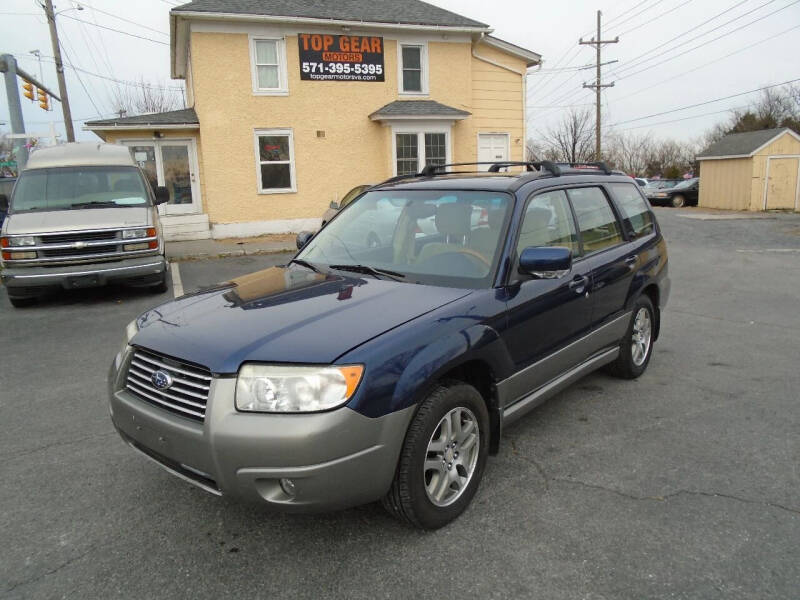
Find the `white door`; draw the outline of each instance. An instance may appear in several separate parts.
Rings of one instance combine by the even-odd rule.
[[[202,211],[197,180],[197,164],[194,144],[192,140],[166,140],[137,140],[123,141],[122,144],[129,146],[134,159],[144,171],[151,184],[166,187],[170,195],[169,201],[158,207],[160,215],[198,214]]]
[[[478,134],[478,162],[500,162],[507,161],[509,156],[508,150],[509,142],[509,136],[506,134]],[[480,169],[486,171],[491,165],[481,165]]]

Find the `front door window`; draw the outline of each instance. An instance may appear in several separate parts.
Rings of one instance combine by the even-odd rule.
[[[196,181],[193,145],[191,141],[168,140],[138,141],[122,142],[128,146],[135,162],[141,167],[152,187],[165,186],[169,193],[169,202],[159,206],[159,213],[170,215],[200,213],[201,209]]]
[[[164,175],[164,184],[170,194],[169,204],[192,204],[193,200],[192,196],[191,173],[189,164],[189,148],[185,145],[163,145],[161,149]]]

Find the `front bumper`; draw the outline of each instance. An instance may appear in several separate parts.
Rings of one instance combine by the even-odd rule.
[[[235,377],[216,377],[212,380],[203,423],[172,414],[143,401],[124,388],[129,354],[117,356],[109,374],[111,418],[120,435],[128,444],[175,475],[215,494],[264,503],[282,511],[307,512],[339,509],[375,501],[384,495],[390,487],[407,427],[413,415],[414,406],[373,420],[346,407],[322,413],[288,415],[243,413],[234,407]],[[280,479],[292,479],[295,495],[288,495],[281,486]]]
[[[37,295],[44,288],[56,288],[71,289],[83,287],[96,287],[118,282],[147,285],[157,284],[167,269],[167,263],[163,255],[153,255],[110,262],[79,264],[57,267],[20,267],[10,266],[2,270],[0,277],[3,283],[14,296]]]

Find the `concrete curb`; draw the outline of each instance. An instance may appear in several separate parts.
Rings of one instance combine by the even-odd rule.
[[[290,247],[285,248],[263,249],[247,249],[206,253],[202,252],[187,254],[179,254],[171,255],[167,251],[167,259],[172,262],[184,262],[200,260],[217,259],[247,256],[254,256],[276,254],[291,252],[296,252],[296,248]]]

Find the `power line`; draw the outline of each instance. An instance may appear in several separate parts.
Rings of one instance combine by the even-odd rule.
[[[619,77],[618,79],[625,79],[680,57],[688,53],[703,47],[720,39],[752,25],[757,22],[769,17],[799,2],[800,0],[795,0],[789,4],[772,12],[762,16],[750,22],[744,24],[734,29],[696,46],[679,53],[671,55],[670,57],[639,70]],[[649,62],[649,61],[668,52],[668,50],[648,59],[644,62]]]
[[[650,118],[681,111],[737,97],[793,83],[800,81],[800,78],[794,79],[735,94],[702,102],[653,114],[614,123],[610,126],[625,124]]]
[[[162,31],[122,17],[118,15],[102,10],[91,5],[81,0],[81,4],[91,9],[92,10],[111,17],[130,24],[135,25],[144,29],[169,37],[169,33]],[[97,25],[96,23],[93,24]]]
[[[662,2],[664,0],[655,0],[657,1],[653,4],[632,15],[609,28],[609,29],[613,29],[618,27],[625,23],[629,22],[629,21],[643,13],[653,8]]]
[[[95,103],[92,95],[91,95],[80,77],[79,73],[76,70],[76,77],[91,103],[97,113],[100,114],[101,112]],[[61,43],[61,49],[69,65],[74,68],[73,64],[70,58],[67,54],[66,50],[63,43]],[[64,37],[62,34],[62,38]]]
[[[685,0],[684,2],[650,19],[623,32],[618,34],[619,36],[623,36],[660,18],[677,10],[681,8],[694,0]]]
[[[713,115],[725,113],[736,110],[740,110],[748,108],[751,105],[740,105],[742,106],[733,107],[721,110],[675,119],[648,124],[635,126],[621,129],[618,131],[627,131],[635,129],[639,129],[649,127],[655,127],[661,125],[674,123]]]
[[[169,46],[170,43],[124,31],[77,18],[70,15],[62,14],[61,17],[66,18],[96,27],[132,37],[144,40],[163,45]]]

